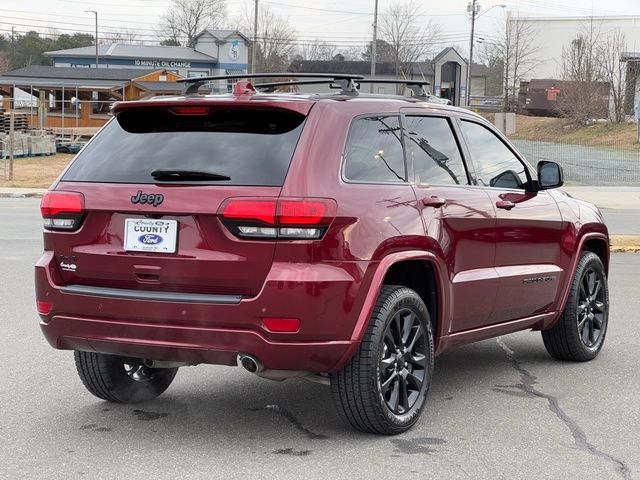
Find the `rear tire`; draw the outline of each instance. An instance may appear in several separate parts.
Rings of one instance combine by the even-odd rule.
[[[120,403],[131,403],[142,402],[154,399],[165,391],[172,382],[179,368],[150,368],[145,366],[141,359],[130,358],[91,352],[83,352],[75,351],[74,354],[76,367],[81,380],[88,391],[98,398],[111,402]]]
[[[434,351],[432,327],[428,311],[423,301],[415,291],[401,286],[383,286],[361,344],[357,352],[341,370],[331,376],[332,395],[337,408],[347,422],[363,432],[393,435],[406,431],[416,423],[423,409],[433,373]]]
[[[592,252],[583,251],[579,260],[565,307],[559,320],[552,328],[541,332],[545,347],[551,356],[559,360],[576,361],[580,362],[592,360],[597,356],[602,348],[605,338],[608,324],[609,296],[606,274],[600,258]]]

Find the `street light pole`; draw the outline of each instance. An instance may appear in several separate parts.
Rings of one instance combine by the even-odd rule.
[[[467,9],[471,14],[471,26],[469,58],[469,62],[467,70],[466,81],[466,105],[470,107],[471,79],[471,70],[473,62],[474,34],[475,36],[475,24],[476,16],[478,12],[480,6],[477,4],[477,0],[473,0],[468,4]]]
[[[258,26],[258,0],[255,0],[254,15],[254,34],[252,52],[251,69],[251,73],[256,73],[256,69],[255,67],[257,55],[257,40],[258,30],[257,32]]]
[[[373,34],[373,40],[371,50],[371,78],[375,78],[376,70],[376,53],[377,43],[377,33],[378,11],[378,0],[375,0],[374,11]],[[370,83],[370,93],[373,93],[374,85]]]
[[[90,13],[94,13],[95,17],[95,63],[97,69],[99,65],[98,41],[98,12],[94,10],[85,10],[85,12]]]

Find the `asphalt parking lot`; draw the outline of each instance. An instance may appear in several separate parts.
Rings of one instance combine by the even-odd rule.
[[[413,430],[395,438],[360,434],[342,423],[334,411],[328,387],[303,381],[272,382],[255,377],[237,368],[206,366],[182,368],[169,390],[156,401],[134,405],[115,405],[99,401],[86,392],[75,372],[71,353],[52,350],[40,334],[34,303],[32,267],[41,252],[41,225],[37,199],[0,198],[0,325],[2,329],[0,392],[0,477],[10,479],[128,478],[323,479],[430,478],[545,479],[572,478],[595,479],[640,478],[640,377],[638,373],[638,330],[640,253],[613,254],[610,274],[611,314],[606,344],[599,358],[590,363],[576,364],[553,361],[545,352],[539,333],[524,332],[453,349],[436,358],[436,371],[425,414]]]

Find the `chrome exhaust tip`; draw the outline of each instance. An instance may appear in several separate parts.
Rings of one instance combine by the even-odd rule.
[[[258,359],[251,355],[247,354],[238,354],[237,361],[239,365],[243,367],[247,371],[256,374],[264,370],[264,366],[262,364]]]

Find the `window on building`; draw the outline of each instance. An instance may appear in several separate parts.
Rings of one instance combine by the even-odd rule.
[[[246,70],[242,69],[226,69],[225,71],[225,75],[238,75],[247,74]],[[234,87],[238,80],[236,79],[228,79],[227,82],[227,92],[229,93],[233,91],[233,87]]]
[[[356,119],[352,126],[350,132],[344,160],[344,177],[348,180],[367,182],[406,182],[406,175],[399,117],[395,116],[376,116]]]

